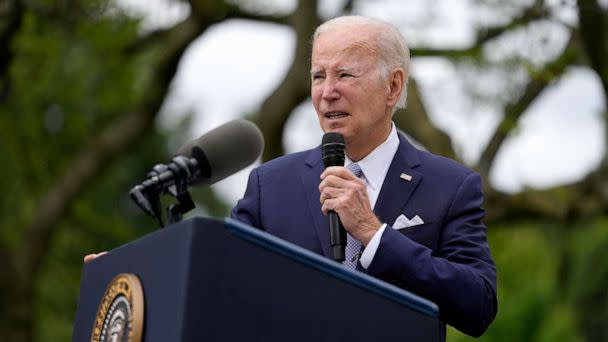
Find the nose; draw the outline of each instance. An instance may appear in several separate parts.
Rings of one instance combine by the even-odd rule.
[[[340,96],[339,92],[336,85],[336,82],[330,78],[327,78],[324,83],[323,86],[322,95],[322,99],[326,101],[337,100]]]

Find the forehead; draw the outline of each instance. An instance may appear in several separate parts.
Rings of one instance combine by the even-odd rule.
[[[312,49],[311,63],[313,68],[326,67],[337,67],[348,66],[348,64],[359,64],[373,62],[377,59],[378,53],[377,43],[374,36],[370,31],[359,28],[351,29],[346,28],[342,29],[335,29],[321,33],[315,40]]]

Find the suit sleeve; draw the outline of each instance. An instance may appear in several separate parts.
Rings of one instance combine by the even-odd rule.
[[[250,173],[245,193],[242,199],[239,200],[231,212],[231,218],[232,218],[257,228],[261,228],[260,215],[260,193],[259,184],[258,169],[256,168]]]
[[[486,228],[482,221],[484,214],[482,207],[483,200],[481,180],[478,174],[472,172],[462,182],[456,192],[443,222],[438,249],[434,254],[431,249],[412,240],[390,226],[385,229],[375,256],[367,271],[371,275],[384,279],[389,279],[397,284],[438,304],[442,321],[471,336],[480,336],[494,319],[497,311],[496,286],[496,269],[491,257],[486,235]]]

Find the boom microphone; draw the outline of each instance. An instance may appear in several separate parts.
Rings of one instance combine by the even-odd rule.
[[[321,148],[323,163],[326,168],[332,166],[344,166],[345,156],[344,154],[345,144],[343,136],[338,133],[330,132],[323,135]],[[341,262],[345,260],[345,249],[347,241],[346,231],[342,224],[338,215],[335,211],[331,210],[328,214],[329,224],[330,239],[334,260]]]
[[[200,175],[189,183],[193,186],[207,186],[215,183],[235,173],[256,161],[263,151],[264,143],[263,135],[256,125],[246,120],[238,119],[229,122],[203,135],[197,139],[181,147],[175,154],[195,159],[199,165]]]
[[[158,218],[163,226],[159,207],[160,203],[158,199],[160,194],[168,193],[178,198],[182,204],[178,209],[183,212],[192,209],[194,205],[187,191],[187,186],[208,186],[229,176],[251,164],[260,156],[264,145],[263,137],[258,127],[249,121],[239,119],[231,121],[203,135],[197,139],[181,147],[168,165],[158,164],[152,170],[145,181],[133,188],[130,192],[131,198],[147,213]]]

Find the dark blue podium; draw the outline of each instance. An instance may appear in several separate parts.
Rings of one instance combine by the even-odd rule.
[[[433,303],[386,283],[359,272],[346,269],[340,264],[261,231],[230,219],[223,220],[194,218],[152,233],[116,249],[84,266],[72,341],[89,341],[100,301],[109,282],[119,273],[135,273],[141,280],[145,301],[143,341],[435,341],[439,341],[440,325],[437,306]]]

